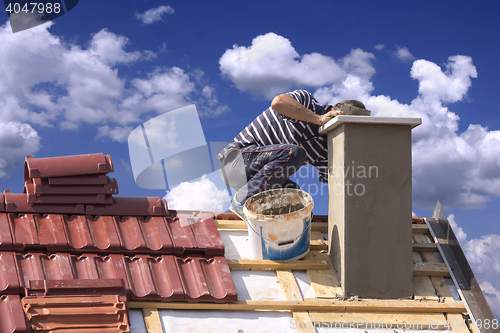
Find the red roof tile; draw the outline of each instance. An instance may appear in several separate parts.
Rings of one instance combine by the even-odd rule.
[[[26,287],[26,296],[38,296],[71,295],[75,296],[82,295],[118,295],[120,301],[124,302],[127,301],[127,293],[124,280],[122,279],[75,279],[73,280],[30,280],[28,289]]]
[[[28,194],[27,200],[29,204],[50,205],[57,204],[55,205],[78,204],[113,204],[113,200],[111,195],[97,194],[99,195],[42,195]]]
[[[128,216],[162,216],[166,214],[163,204],[160,198],[156,197],[113,197],[113,205],[86,205],[86,214],[95,215],[105,215]]]
[[[23,298],[21,302],[28,321],[28,325],[34,330],[41,332],[61,332],[65,331],[72,332],[98,332],[102,333],[111,332],[129,332],[129,322],[126,305],[120,301],[118,295],[90,296],[28,296]]]
[[[233,302],[237,300],[237,293],[225,258],[221,256],[212,258],[208,258],[196,256],[189,256],[191,257],[177,258],[177,260],[183,285],[186,293],[185,300],[191,302],[207,301],[219,303],[228,302]]]
[[[0,252],[0,294],[18,294],[21,290],[15,262],[14,253],[12,252]]]
[[[25,158],[25,194],[16,194],[6,191],[0,195],[0,294],[27,294],[26,314],[30,321],[30,326],[47,331],[68,326],[72,330],[83,328],[84,323],[76,323],[72,317],[73,298],[63,296],[83,294],[113,294],[119,301],[134,300],[229,302],[237,300],[235,288],[224,256],[224,246],[215,224],[212,212],[168,211],[167,200],[156,197],[117,197],[118,190],[117,181],[105,175],[113,169],[110,156],[102,154],[85,155],[39,159]],[[7,313],[19,305],[19,299],[3,297],[0,306]],[[113,325],[122,325],[116,317],[108,325],[93,327],[100,332],[116,331]],[[118,313],[106,308],[104,317]],[[8,327],[27,329],[8,322]]]
[[[9,251],[13,250],[13,240],[11,232],[11,228],[9,223],[7,214],[5,213],[0,213],[0,250],[5,250]]]
[[[25,319],[24,313],[19,295],[4,295],[0,297],[0,332],[11,332],[22,333],[27,332],[27,327]]]
[[[49,185],[103,185],[108,184],[108,177],[104,174],[92,174],[88,175],[65,176],[61,177],[47,177]]]
[[[42,158],[34,158],[30,156],[26,156],[25,163],[24,180],[26,181],[31,178],[41,178],[79,175],[108,173],[115,171],[110,156],[100,153],[95,154],[90,154]]]
[[[130,287],[126,272],[124,263],[121,255],[115,254],[104,256],[93,254],[84,254],[80,255],[70,255],[70,262],[72,266],[75,279],[119,279],[123,280],[128,297],[130,288]]]
[[[161,297],[161,301],[168,301],[185,300],[185,292],[182,285],[177,266],[175,257],[171,255],[163,255],[159,257],[153,257],[147,258],[151,272],[153,280],[155,283],[158,293]]]
[[[174,241],[174,253],[178,254],[191,253],[204,253],[207,255],[224,255],[224,245],[221,238],[214,221],[211,212],[170,211],[171,218],[166,218]]]
[[[59,205],[55,204],[51,205],[28,204],[27,194],[18,194],[10,193],[10,191],[4,191],[5,205],[5,211],[8,212],[31,213],[48,213],[71,214],[85,214],[85,204],[67,205]]]
[[[161,298],[156,289],[148,264],[147,260],[150,256],[142,255],[144,256],[128,257],[123,258],[128,279],[130,284],[131,298],[133,300],[139,299],[158,300]]]
[[[38,214],[23,214],[9,213],[7,215],[12,232],[14,243],[14,249],[23,251],[26,249],[44,249],[50,251],[67,251],[67,240],[61,215],[57,214],[53,214],[41,216]]]
[[[74,195],[79,194],[106,194],[110,195],[119,193],[118,185],[116,179],[114,178],[107,177],[107,183],[102,185],[87,184],[83,185],[55,185],[49,184],[49,180],[46,178],[34,178],[25,182],[25,193],[32,194],[70,194]]]
[[[96,216],[74,215],[70,217],[63,215],[67,232],[68,246],[69,252],[82,252],[80,251],[103,253],[119,253],[121,249],[120,240],[117,233],[113,217],[109,216]]]
[[[164,220],[163,217],[150,217],[146,218],[140,217],[121,217],[115,216],[114,219],[122,247],[121,253],[149,253],[153,254],[156,251],[169,254],[173,253],[173,247],[171,237]]]
[[[16,260],[17,270],[21,287],[23,289],[29,286],[29,280],[54,280],[73,279],[73,274],[68,255],[64,253],[52,254],[47,254],[34,252],[30,252],[25,254],[16,253]]]

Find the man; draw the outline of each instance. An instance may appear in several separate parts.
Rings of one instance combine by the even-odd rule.
[[[349,105],[360,108],[365,108],[364,104],[355,100],[350,100],[338,103],[334,106],[330,105],[320,105],[316,99],[307,90],[295,90],[295,91],[279,95],[274,98],[270,107],[266,110],[236,136],[233,140],[218,156],[221,161],[221,172],[226,183],[237,191],[235,195],[230,209],[243,219],[243,206],[247,199],[256,193],[275,188],[300,188],[297,184],[289,179],[304,163],[311,164],[317,168],[320,182],[327,182],[328,152],[326,138],[318,134],[319,127],[327,122],[332,118],[343,113],[341,109],[343,105]]]

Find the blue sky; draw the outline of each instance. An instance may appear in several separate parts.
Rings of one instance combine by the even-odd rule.
[[[111,155],[115,165],[113,176],[118,180],[121,195],[164,196],[166,191],[141,189],[135,184],[128,151],[127,138],[132,130],[151,118],[190,104],[196,104],[206,142],[227,142],[267,107],[275,94],[299,88],[309,89],[323,104],[350,98],[362,100],[375,116],[396,116],[421,117],[424,123],[413,131],[413,210],[416,215],[430,217],[437,199],[443,204],[496,315],[500,318],[500,162],[500,122],[497,109],[500,74],[500,55],[498,14],[500,7],[496,2],[436,1],[403,2],[399,1],[256,1],[248,2],[226,1],[82,1],[70,12],[48,24],[12,34],[6,12],[0,22],[0,187],[19,193],[23,190],[23,163],[25,155],[44,157],[102,152]],[[172,197],[202,200],[209,197],[195,186],[171,191]],[[315,214],[327,214],[326,192],[317,187]],[[310,169],[298,183],[310,191],[319,185]]]

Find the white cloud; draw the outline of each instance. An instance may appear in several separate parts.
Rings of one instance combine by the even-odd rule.
[[[167,201],[169,209],[184,210],[197,210],[217,212],[224,211],[224,206],[230,199],[227,189],[218,189],[216,185],[205,176],[203,176],[199,181],[193,182],[183,182],[168,192],[164,198]]]
[[[189,76],[180,68],[174,67],[169,69],[158,69],[148,75],[147,79],[134,79],[131,83],[135,88],[135,94],[126,99],[124,103],[128,108],[143,110],[153,110],[160,114],[189,104],[187,96],[195,91],[195,84],[191,81]]]
[[[345,99],[357,99],[363,101],[375,116],[420,117],[423,124],[412,131],[413,149],[413,202],[423,208],[431,209],[438,199],[446,206],[460,206],[468,208],[482,208],[490,199],[492,195],[500,196],[500,131],[491,131],[479,125],[472,125],[463,133],[458,132],[458,115],[449,109],[447,104],[463,100],[477,73],[470,57],[462,56],[452,56],[444,69],[427,60],[418,60],[413,63],[411,77],[419,81],[418,94],[410,104],[404,104],[383,95],[371,95],[373,84],[359,75],[348,73],[342,83],[318,89],[314,94],[322,102],[332,104]]]
[[[243,91],[249,91],[255,94],[270,98],[291,88],[300,86],[317,87],[340,82],[346,77],[346,72],[350,71],[366,78],[374,73],[370,61],[374,56],[370,53],[359,50],[354,50],[344,58],[336,62],[334,58],[317,53],[306,54],[302,56],[296,51],[289,40],[274,33],[269,33],[254,38],[250,47],[240,46],[235,45],[224,53],[218,62],[223,76],[235,83],[238,88]]]
[[[464,100],[477,72],[470,57],[461,55],[451,56],[443,68],[433,62],[422,59],[414,61],[409,75],[420,84],[417,93],[411,104],[405,104],[384,95],[372,95],[374,88],[370,79],[376,71],[371,62],[375,55],[359,49],[353,50],[347,55],[337,61],[330,57],[314,53],[302,56],[297,53],[288,39],[273,33],[255,37],[250,47],[235,46],[224,53],[219,62],[222,74],[235,83],[240,90],[270,98],[291,88],[317,87],[314,96],[322,103],[334,103],[348,99],[359,99],[377,116],[420,117],[423,124],[412,131],[413,177],[413,201],[423,209],[431,209],[438,199],[446,206],[459,206],[469,208],[481,208],[494,196],[500,196],[500,131],[491,131],[481,125],[471,124],[465,132],[458,132],[459,116],[450,109],[450,104]],[[406,48],[399,47],[400,56],[408,60],[411,54]]]
[[[129,63],[134,62],[141,58],[141,52],[127,52],[123,49],[128,43],[128,39],[123,36],[118,36],[110,32],[105,28],[94,35],[91,42],[89,50],[90,55],[95,56],[101,60],[105,64],[112,65],[118,63]]]
[[[467,240],[467,236],[463,229],[456,224],[454,215],[451,213],[448,219],[473,271],[488,302],[496,318],[500,318],[500,281],[498,278],[500,275],[500,235],[486,235],[476,239]]]
[[[414,60],[415,58],[412,54],[408,49],[409,48],[405,47],[397,46],[397,50],[394,53],[395,56],[399,59],[405,62]]]
[[[382,51],[380,50],[384,49],[385,45],[381,44],[378,44],[374,46],[375,49],[379,51]]]
[[[471,57],[458,55],[456,56],[451,56],[444,72],[437,64],[424,60],[418,60],[414,62],[411,72],[411,77],[419,81],[419,93],[423,98],[450,103],[456,102],[462,100],[464,96],[467,92],[471,85],[471,78],[477,78],[477,72],[475,66],[473,66]]]
[[[107,125],[98,128],[97,138],[110,139],[114,141],[121,142],[119,143],[127,142],[129,134],[130,134],[133,129],[131,126],[119,127],[121,126],[111,127]]]
[[[40,149],[40,138],[38,134],[29,124],[16,122],[0,122],[0,177],[5,177],[11,169],[23,164],[25,156],[34,154]]]
[[[168,6],[159,6],[159,7],[147,10],[146,12],[142,13],[138,13],[135,15],[138,20],[142,21],[143,24],[150,24],[154,23],[158,21],[161,21],[164,14],[174,14],[174,10],[172,7]]]
[[[59,125],[61,129],[76,129],[81,123],[100,124],[97,137],[103,139],[109,138],[121,142],[132,124],[143,122],[151,111],[159,114],[193,103],[199,104],[203,110],[199,116],[210,116],[226,112],[228,108],[218,103],[215,90],[211,89],[210,93],[204,91],[207,84],[198,83],[202,72],[188,73],[177,67],[157,69],[141,77],[126,79],[119,74],[119,67],[125,65],[130,66],[140,61],[146,61],[155,57],[155,53],[151,51],[128,51],[129,43],[127,38],[104,29],[92,35],[87,47],[62,42],[60,38],[48,32],[53,23],[47,23],[13,35],[8,22],[0,28],[0,78],[0,118],[3,122],[28,123],[32,125],[49,126]]]

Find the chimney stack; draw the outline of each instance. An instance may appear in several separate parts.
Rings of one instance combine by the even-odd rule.
[[[328,136],[329,172],[328,184],[329,188],[329,253],[338,275],[345,296],[356,296],[368,298],[390,299],[412,297],[412,188],[411,129],[421,124],[421,118],[374,117],[341,115],[336,117],[321,128],[320,133]]]

